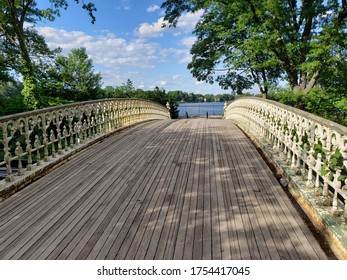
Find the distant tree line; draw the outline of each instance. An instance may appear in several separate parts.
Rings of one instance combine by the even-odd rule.
[[[175,26],[182,14],[189,12],[204,11],[193,32],[197,39],[191,49],[192,61],[187,65],[193,76],[200,81],[219,84],[221,88],[235,92],[238,96],[257,85],[261,96],[276,100],[343,124],[347,123],[347,1],[322,1],[318,0],[300,1],[261,1],[255,0],[225,1],[165,0],[162,5],[168,25]],[[80,0],[48,0],[45,7],[38,8],[38,0],[0,0],[0,114],[3,115],[79,101],[115,97],[136,97],[149,99],[165,105],[169,102],[175,117],[178,102],[227,101],[233,99],[232,95],[205,95],[175,91],[167,92],[163,89],[156,88],[149,90],[135,89],[130,79],[120,86],[102,88],[102,76],[94,71],[92,60],[88,56],[84,48],[73,49],[67,56],[61,55],[61,49],[50,49],[43,38],[34,27],[38,22],[53,21],[70,4],[77,4],[90,15],[91,23],[94,23],[96,7],[92,2]],[[287,82],[288,89],[277,88],[278,83],[283,80]]]
[[[114,87],[108,86],[102,89],[102,76],[94,71],[93,62],[88,56],[85,48],[74,48],[67,56],[61,55],[61,49],[50,49],[47,45],[43,36],[39,35],[34,27],[38,22],[47,21],[54,21],[57,16],[72,3],[80,4],[82,8],[90,15],[91,20],[94,24],[96,7],[92,2],[77,0],[72,1],[62,0],[49,0],[46,9],[38,6],[38,1],[32,0],[16,0],[12,1],[0,0],[0,114],[4,115],[68,103],[105,98],[140,98],[149,99],[165,105],[169,102],[175,117],[177,112],[177,102],[215,101],[215,97],[211,95],[196,95],[179,91],[167,92],[163,89],[156,88],[147,91],[134,88],[132,81],[128,80],[124,84]],[[222,101],[230,99],[226,96],[218,96],[217,99]]]
[[[173,91],[167,91],[163,88],[156,87],[150,90],[145,90],[134,87],[133,82],[129,79],[121,85],[117,86],[110,86],[102,87],[102,79],[99,73],[94,73],[92,60],[88,57],[84,48],[74,49],[66,56],[58,55],[55,61],[55,65],[47,69],[46,73],[39,78],[39,83],[35,85],[37,99],[36,108],[42,108],[89,100],[93,100],[109,98],[139,98],[151,100],[166,106],[168,102],[171,106],[172,118],[178,117],[178,104],[181,102],[223,102],[232,100],[234,96],[230,94],[204,94],[206,95],[183,92],[179,90]],[[32,109],[26,104],[23,92],[25,89],[25,84],[10,77],[0,79],[0,116],[23,112]]]

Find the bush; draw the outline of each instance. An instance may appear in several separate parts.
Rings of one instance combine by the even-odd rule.
[[[343,125],[347,125],[346,113],[347,111],[347,97],[345,97],[338,92],[332,90],[319,88],[313,88],[310,92],[306,94],[302,92],[293,93],[290,89],[278,88],[273,88],[269,94],[268,98],[275,101],[297,108],[316,115],[333,121],[339,123]]]
[[[3,116],[7,115],[20,113],[26,111],[27,109],[23,101],[23,97],[21,96],[15,96],[17,97],[7,98],[0,98],[0,115]]]

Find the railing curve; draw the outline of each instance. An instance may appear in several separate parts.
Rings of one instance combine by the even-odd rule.
[[[311,197],[312,203],[321,211],[329,214],[336,224],[345,225],[347,221],[347,127],[338,124],[295,108],[272,101],[253,97],[239,99],[230,104],[225,106],[224,116],[237,124],[245,131],[253,136],[263,146],[269,148],[271,155],[291,177],[293,181],[304,186],[305,190]]]
[[[6,188],[9,183],[22,179],[29,175],[38,167],[54,160],[62,156],[75,151],[76,149],[117,129],[124,126],[147,120],[156,119],[167,119],[171,117],[166,107],[151,101],[140,99],[104,99],[106,100],[87,101],[12,115],[6,116],[0,118],[0,151],[2,154],[0,158],[0,168],[5,175],[0,182],[0,191]]]

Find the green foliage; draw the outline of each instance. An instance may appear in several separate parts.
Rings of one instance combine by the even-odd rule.
[[[85,47],[71,50],[67,57],[60,55],[55,59],[55,66],[48,70],[48,78],[44,83],[45,95],[55,97],[59,97],[68,100],[80,101],[96,99],[98,98],[101,90],[101,75],[98,73],[94,73],[93,63],[86,53]]]
[[[179,116],[178,103],[176,102],[172,102],[174,103],[169,103],[170,109],[170,117],[173,119],[177,119]]]
[[[343,163],[344,160],[342,155],[340,151],[337,149],[334,154],[332,154],[329,161],[326,158],[323,162],[322,171],[322,175],[328,177],[331,181],[333,178],[333,173],[334,175],[337,171],[341,171],[341,175],[337,178],[340,181],[347,179],[347,171]]]
[[[106,98],[141,98],[151,100],[159,103],[165,106],[168,101],[172,106],[178,106],[177,104],[180,102],[224,102],[229,101],[234,99],[234,96],[230,94],[219,94],[215,95],[211,94],[204,94],[206,95],[183,92],[179,90],[166,92],[164,89],[160,89],[157,87],[153,90],[149,90],[135,89],[132,82],[129,78],[126,83],[124,83],[120,86],[112,87],[114,86],[106,86],[103,90],[102,95]]]
[[[75,101],[69,100],[67,100],[60,97],[45,96],[41,96],[40,103],[42,108],[44,108],[58,106],[72,103]]]
[[[180,16],[186,12],[203,11],[203,15],[194,30],[197,40],[191,49],[192,61],[188,66],[195,77],[210,82],[218,81],[222,87],[238,87],[247,88],[249,83],[258,84],[261,93],[266,93],[269,86],[275,84],[278,79],[285,78],[292,90],[306,93],[318,83],[327,84],[332,73],[339,72],[333,79],[335,83],[342,84],[347,82],[341,82],[346,73],[347,6],[345,1],[279,1],[275,0],[263,1],[229,0],[231,1],[219,0],[212,1],[206,0],[167,0],[161,5],[165,12],[165,20],[171,25],[176,26]],[[222,65],[226,72],[220,74],[216,69]]]
[[[29,110],[35,106],[40,108],[44,108],[72,103],[73,102],[83,101],[83,98],[88,97],[84,100],[89,100],[90,95],[86,94],[72,93],[69,89],[64,87],[64,83],[57,80],[57,75],[47,76],[46,80],[42,80],[39,86],[33,80],[27,79],[24,87],[19,83],[15,83],[9,82],[0,84],[0,115],[7,115],[21,112]],[[154,101],[165,106],[169,103],[171,116],[173,118],[178,118],[178,106],[179,102],[212,102],[218,101],[223,102],[233,100],[235,96],[228,94],[219,94],[215,95],[209,94],[204,95],[184,92],[179,90],[167,92],[163,89],[156,88],[153,90],[144,90],[135,88],[132,81],[129,79],[119,87],[107,86],[103,89],[99,88],[94,99],[103,98],[140,98]],[[32,96],[37,97],[33,101]],[[77,99],[72,98],[77,97]]]
[[[347,104],[346,106],[347,97],[347,93],[342,92],[342,93],[338,92],[335,90],[319,88],[313,88],[306,94],[302,92],[293,92],[289,89],[277,88],[272,88],[268,96],[268,98],[293,107],[300,109],[324,118],[329,119],[338,123],[345,125],[347,124],[346,114]],[[341,94],[344,93],[345,97]]]
[[[12,76],[9,72],[9,71],[6,67],[2,66],[0,66],[0,82],[14,82],[14,78]],[[0,63],[0,65],[1,65],[1,61]],[[0,59],[1,60],[1,57]]]
[[[22,91],[23,99],[25,105],[28,110],[32,110],[37,109],[38,105],[38,99],[36,98],[38,90],[37,86],[33,78],[28,78],[24,80],[24,87]]]
[[[340,120],[339,122],[344,125],[347,126],[347,97],[342,97],[341,99],[334,102],[334,105],[340,114]]]
[[[39,89],[37,81],[39,77],[43,75],[42,70],[46,69],[46,63],[60,50],[55,50],[51,51],[48,47],[43,36],[39,35],[32,26],[43,20],[53,21],[55,17],[60,15],[60,10],[68,7],[68,0],[49,0],[47,9],[38,8],[36,0],[16,0],[10,1],[0,0],[0,80],[8,80],[8,72],[13,72],[17,75],[21,75],[24,81],[24,88],[22,92],[24,98],[24,102],[28,109],[34,109],[40,106],[38,98]],[[88,12],[93,22],[95,21],[94,13],[96,10],[94,3],[75,0],[76,3],[82,3],[82,8]]]
[[[293,92],[292,90],[285,88],[271,88],[269,94],[268,93],[268,98],[287,105],[300,109],[304,110],[304,106],[303,101],[305,94],[302,92]]]
[[[305,97],[305,110],[319,116],[324,118],[333,120],[340,123],[343,123],[343,116],[342,112],[336,105],[337,100],[339,100],[339,96],[337,96],[329,91],[318,88],[313,88]]]
[[[21,94],[22,86],[19,84],[11,82],[7,82],[9,83],[0,83],[0,116],[8,115],[13,114],[19,113],[24,111],[28,109],[26,107],[24,104],[24,99],[22,95]]]

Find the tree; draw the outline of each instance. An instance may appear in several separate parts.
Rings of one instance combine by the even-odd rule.
[[[31,27],[40,21],[44,19],[52,21],[55,17],[60,15],[60,10],[68,8],[68,4],[66,0],[49,0],[50,6],[46,9],[38,9],[36,0],[0,0],[0,51],[1,55],[0,62],[0,67],[5,67],[22,74],[25,86],[24,88],[25,100],[30,100],[31,106],[36,106],[38,97],[36,82],[36,75],[35,70],[39,68],[37,65],[40,57],[52,55],[52,53],[48,48],[42,36],[38,35],[36,31]],[[74,0],[77,3],[82,3],[82,8],[88,11],[92,19],[93,23],[95,19],[93,13],[96,9],[93,3],[84,3],[84,1]]]
[[[127,81],[124,85],[124,82],[121,87],[121,90],[125,96],[125,97],[129,98],[133,95],[135,91],[135,87],[133,86],[133,82],[129,79],[127,79]]]
[[[197,40],[191,50],[193,57],[192,61],[188,66],[196,78],[210,82],[218,81],[223,87],[235,87],[238,83],[240,88],[247,88],[250,82],[258,84],[262,93],[267,93],[268,86],[283,76],[293,90],[307,92],[316,85],[319,80],[325,73],[330,64],[337,56],[346,64],[346,45],[347,31],[346,27],[347,7],[347,1],[329,0],[305,0],[301,1],[293,0],[271,0],[267,1],[255,0],[217,0],[213,1],[203,0],[167,0],[161,5],[165,10],[165,18],[171,26],[175,26],[183,12],[195,12],[202,9],[204,12],[194,31],[197,36]],[[216,74],[219,65],[226,69],[226,74]]]
[[[0,83],[4,82],[13,81],[13,78],[9,72],[10,71],[6,68],[2,66],[0,66]]]
[[[272,60],[271,54],[269,54],[263,46],[262,40],[255,30],[247,27],[237,27],[239,19],[236,17],[230,17],[229,14],[237,14],[238,10],[243,8],[239,4],[232,6],[212,4],[208,13],[204,13],[202,20],[198,23],[194,32],[197,36],[197,40],[194,44],[191,50],[192,58],[192,62],[188,64],[188,68],[190,68],[193,75],[199,80],[204,80],[211,83],[217,81],[223,89],[231,89],[241,95],[243,90],[251,88],[255,82],[258,86],[260,91],[266,96],[269,83],[274,83],[280,72],[278,63]],[[222,65],[222,69],[216,69],[217,65]],[[235,28],[230,28],[230,26],[235,26]]]
[[[0,82],[0,116],[18,113],[25,111],[25,107],[23,101],[23,96],[21,95],[22,85],[18,83],[12,81],[9,81],[5,82]]]
[[[94,73],[93,64],[92,60],[87,56],[85,48],[79,48],[77,49],[72,49],[67,57],[60,55],[55,59],[55,66],[48,71],[49,75],[49,78],[45,87],[49,88],[48,95],[50,91],[57,96],[59,96],[68,100],[80,101],[94,99],[98,98],[101,88],[101,77],[100,73]]]
[[[137,91],[133,85],[133,83],[129,78],[126,83],[122,83],[122,84],[123,85],[114,87],[110,86],[106,86],[104,90],[104,95],[108,98],[132,98],[137,97],[141,98],[143,96],[138,96],[142,94],[142,93]]]

